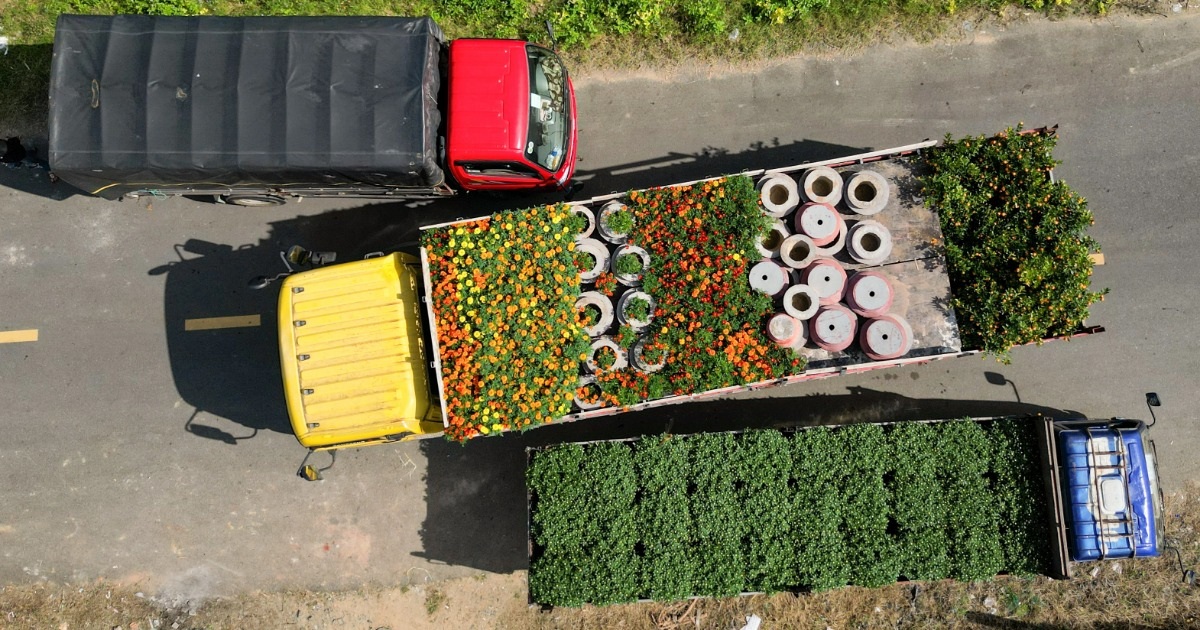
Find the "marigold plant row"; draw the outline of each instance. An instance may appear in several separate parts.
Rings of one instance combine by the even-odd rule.
[[[978,579],[1004,572],[1027,574],[1045,571],[1049,540],[1036,444],[1036,424],[1018,418],[986,422],[960,421],[818,428],[795,432],[759,431],[690,436],[654,436],[634,441],[560,445],[531,452],[527,478],[530,493],[533,552],[528,579],[532,601],[552,605],[608,604],[642,599],[673,600],[694,596],[732,596],[743,592],[828,589],[850,584],[874,587],[899,580]]]
[[[530,208],[426,232],[422,241],[428,256],[445,394],[443,411],[448,420],[447,436],[458,440],[548,422],[568,414],[579,377],[579,364],[588,351],[588,340],[579,324],[574,304],[579,292],[579,277],[574,261],[574,238],[582,228],[582,220],[563,205]]]

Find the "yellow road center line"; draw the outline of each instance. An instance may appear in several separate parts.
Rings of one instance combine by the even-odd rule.
[[[22,330],[6,331],[0,332],[0,343],[8,343],[33,342],[38,340],[38,329],[29,329],[27,330]]]
[[[1089,255],[1089,257],[1095,266],[1101,266],[1105,264],[1105,259],[1103,253],[1094,253]]]
[[[189,319],[185,320],[185,331],[192,331],[248,327],[256,327],[261,325],[259,314],[251,315],[222,317]]]

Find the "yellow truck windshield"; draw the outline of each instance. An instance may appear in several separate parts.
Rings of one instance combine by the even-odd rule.
[[[288,410],[293,429],[301,444],[313,450],[408,439],[442,431],[441,410],[431,397],[418,287],[421,275],[417,259],[407,254],[395,254],[298,273],[285,279],[279,299],[279,329],[281,361]]]

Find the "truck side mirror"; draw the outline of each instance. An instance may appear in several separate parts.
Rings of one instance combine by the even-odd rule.
[[[269,278],[265,276],[258,276],[248,281],[248,288],[255,290],[260,290],[270,285],[276,278]]]
[[[1161,400],[1156,392],[1148,392],[1146,395],[1146,403],[1152,419],[1151,422],[1146,426],[1153,426],[1156,422],[1156,417],[1154,413],[1154,408],[1161,406]]]

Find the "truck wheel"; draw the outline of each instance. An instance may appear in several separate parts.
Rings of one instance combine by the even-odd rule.
[[[222,195],[222,200],[224,203],[246,207],[262,207],[283,205],[286,201],[283,197],[271,195],[245,194]]]

